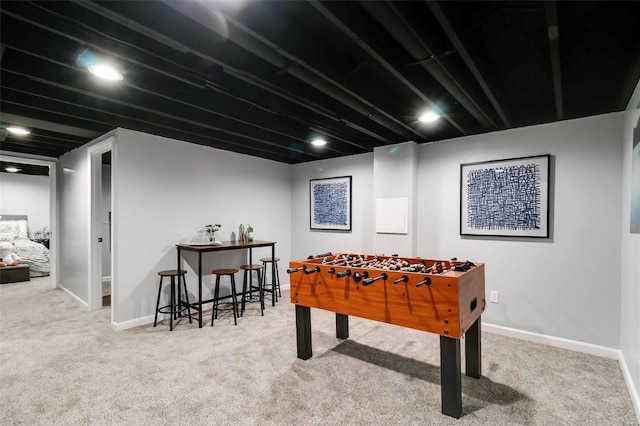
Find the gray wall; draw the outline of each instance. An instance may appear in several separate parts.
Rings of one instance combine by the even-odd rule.
[[[600,116],[468,137],[423,146],[420,159],[420,194],[430,194],[419,199],[420,220],[425,224],[418,229],[419,252],[423,254],[474,260],[486,262],[486,291],[499,291],[500,304],[489,304],[483,318],[485,322],[527,331],[615,348],[619,347],[620,306],[620,240],[619,231],[621,222],[622,114],[610,114]],[[553,157],[551,239],[464,238],[459,235],[460,164],[481,161],[528,156],[550,153]]]
[[[159,270],[176,268],[176,243],[188,243],[196,232],[196,228],[211,223],[220,223],[223,227],[215,234],[218,240],[229,240],[232,232],[237,231],[240,224],[253,226],[255,239],[276,241],[276,256],[281,257],[280,275],[286,278],[286,261],[290,256],[291,226],[291,206],[290,169],[288,165],[151,135],[119,129],[116,137],[112,168],[114,179],[112,194],[114,202],[113,224],[114,228],[114,263],[111,274],[115,287],[112,302],[114,306],[113,321],[119,329],[152,319],[155,308],[155,299]],[[215,267],[237,267],[247,262],[245,251],[228,251],[220,253],[204,255],[205,287],[205,298],[210,298],[212,290],[210,271]],[[186,257],[187,283],[193,301],[197,294],[197,257],[190,252]],[[254,249],[254,260],[272,254],[268,248]],[[241,286],[241,278],[239,274],[236,278],[237,285]]]
[[[28,215],[29,237],[34,238],[34,232],[40,231],[45,227],[50,227],[50,176],[37,176],[2,172],[0,175],[0,214],[11,215]]]
[[[375,201],[373,197],[373,154],[358,155],[328,160],[324,160],[300,164],[292,166],[292,186],[291,259],[300,259],[305,258],[309,255],[323,253],[329,251],[368,253],[373,251],[373,230],[375,225],[374,216]],[[327,177],[352,176],[352,232],[342,232],[310,230],[310,179],[329,178]]]
[[[640,281],[640,234],[633,234],[629,233],[630,225],[630,208],[631,188],[632,140],[633,130],[640,118],[640,109],[636,109],[625,114],[624,131],[624,146],[622,204],[622,247],[621,310],[620,347],[623,353],[627,368],[635,386],[635,392],[636,410],[640,416]]]
[[[58,177],[57,181],[59,233],[60,237],[58,244],[60,273],[57,284],[79,300],[83,305],[88,306],[89,236],[89,218],[90,172],[87,152],[88,144],[60,157],[58,164]]]
[[[241,223],[253,225],[255,239],[276,241],[276,256],[281,257],[280,274],[286,279],[286,259],[290,258],[291,190],[290,166],[270,161],[118,128],[108,135],[115,135],[112,157],[113,184],[111,191],[114,208],[112,215],[113,236],[112,297],[113,327],[121,329],[153,321],[158,282],[157,271],[176,268],[176,243],[188,243],[195,234],[196,228],[213,222],[224,224],[215,236],[220,240],[228,240]],[[59,164],[61,176],[59,180],[61,241],[61,274],[59,285],[84,304],[88,305],[88,245],[90,180],[87,149],[106,139],[106,135],[61,157]],[[246,251],[229,251],[204,257],[204,298],[210,298],[212,290],[211,270],[215,267],[236,267],[247,262]],[[184,265],[188,271],[187,286],[192,299],[197,294],[196,257],[188,253]],[[254,249],[254,259],[270,255],[270,249]],[[241,275],[235,279],[241,286]]]
[[[487,322],[522,330],[614,348],[620,345],[620,249],[622,158],[622,113],[600,116],[470,137],[419,146],[417,201],[417,232],[411,236],[417,243],[416,255],[424,257],[469,259],[486,263],[486,291],[500,291],[500,304],[489,304],[483,318]],[[373,158],[367,155],[293,165],[293,205],[292,254],[295,259],[326,251],[395,252],[392,241],[375,238],[374,196],[390,196],[386,189],[372,187],[371,182],[389,182],[389,168],[374,168],[373,164],[380,164],[385,151],[376,151]],[[475,238],[461,238],[459,234],[460,163],[525,156],[551,153],[554,157],[553,235],[550,240]],[[308,179],[352,174],[354,189],[353,231],[349,234],[309,231],[309,208]],[[403,177],[400,182],[408,182],[411,178]],[[403,248],[407,242],[399,236]]]
[[[411,213],[415,231],[399,240],[404,248],[416,246],[416,256],[445,258],[454,257],[486,262],[487,291],[500,291],[501,304],[489,304],[484,317],[485,322],[555,337],[622,350],[637,393],[639,348],[639,244],[637,236],[628,234],[628,188],[630,184],[630,129],[636,117],[617,113],[458,139],[412,148],[417,161],[404,159],[400,163],[417,165],[401,182],[415,182]],[[130,131],[118,130],[114,155],[114,220],[117,292],[113,320],[116,327],[124,328],[148,321],[153,312],[158,270],[175,267],[175,242],[188,242],[197,227],[214,221],[224,225],[218,237],[226,240],[240,223],[253,225],[257,239],[278,240],[277,255],[282,258],[281,275],[287,282],[286,262],[312,254],[335,250],[368,253],[394,251],[394,238],[379,238],[375,233],[375,197],[392,197],[382,183],[393,177],[383,158],[385,151],[291,166]],[[459,237],[459,168],[461,163],[534,155],[552,154],[552,238],[546,240]],[[60,215],[63,285],[78,298],[86,301],[86,230],[88,181],[85,150],[76,150],[61,159]],[[348,175],[353,177],[353,228],[351,232],[310,231],[309,226],[309,179]],[[226,253],[209,260],[205,270],[214,265],[240,264],[239,254]],[[190,293],[195,294],[194,259],[188,259]]]

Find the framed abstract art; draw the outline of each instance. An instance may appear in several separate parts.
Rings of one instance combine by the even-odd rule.
[[[310,180],[310,228],[313,230],[328,230],[351,231],[351,202],[352,198],[351,191],[352,187],[351,182],[351,176],[338,177],[321,179],[314,179]]]
[[[472,236],[496,236],[549,238],[549,169],[550,155],[536,156],[465,164],[461,164],[460,211],[460,234]]]

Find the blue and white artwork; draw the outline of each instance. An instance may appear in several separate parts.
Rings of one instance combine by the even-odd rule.
[[[351,230],[351,176],[344,177],[310,180],[311,217],[311,229],[334,230]]]
[[[548,156],[535,157],[462,165],[462,173],[461,192],[462,196],[461,211],[461,234],[466,235],[527,236],[532,237],[548,237]]]

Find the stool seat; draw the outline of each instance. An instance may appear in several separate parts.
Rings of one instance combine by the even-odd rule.
[[[242,265],[240,268],[244,270],[259,270],[263,269],[263,265],[255,264],[251,265]]]
[[[261,313],[262,317],[264,314],[264,291],[263,287],[264,281],[264,265],[260,264],[252,264],[248,265],[242,265],[240,268],[244,271],[243,284],[241,309],[240,314],[243,315],[247,298],[252,299],[254,289],[258,290]],[[258,284],[257,286],[253,286],[251,272],[253,271],[257,272]],[[249,280],[247,280],[247,276],[249,273]]]
[[[238,272],[238,269],[228,268],[226,269],[216,269],[212,271],[213,274],[220,275],[232,275]]]
[[[220,285],[220,276],[230,276],[232,307],[234,318],[234,324],[237,325],[237,318],[239,317],[238,306],[235,284],[235,275],[239,269],[231,268],[212,269],[212,274],[216,275],[213,304],[213,309],[211,322],[211,326],[213,326],[219,310],[219,303],[220,299],[219,295]]]
[[[185,270],[165,270],[158,272],[159,277],[160,276],[167,276],[165,277],[178,276],[184,275],[188,272]]]
[[[276,262],[280,261],[280,259],[276,257],[277,258],[273,258],[270,257],[266,258],[260,258],[260,261],[263,262]]]
[[[182,315],[183,311],[187,310],[190,324],[192,321],[190,310],[190,302],[189,302],[185,276],[187,272],[186,270],[164,270],[157,273],[160,277],[154,321],[154,327],[157,326],[158,313],[169,314],[170,320],[170,331],[173,331],[173,321]],[[170,301],[169,305],[160,307],[160,301],[163,284],[163,280],[165,277],[170,278]],[[182,287],[184,291],[186,302],[182,301],[180,281],[182,281]],[[177,290],[176,287],[176,277],[178,277]],[[179,280],[181,276],[183,280]]]

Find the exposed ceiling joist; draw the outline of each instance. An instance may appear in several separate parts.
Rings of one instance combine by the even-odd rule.
[[[497,112],[504,124],[507,128],[512,127],[506,115],[489,85],[486,80],[483,73],[479,69],[474,61],[470,52],[463,41],[461,35],[457,33],[455,29],[437,2],[427,1],[428,6],[438,21],[474,77]]]
[[[0,1],[0,116],[1,150],[28,156],[39,155],[56,158],[118,127],[290,164],[372,152],[376,147],[405,142],[429,143],[511,127],[527,126],[625,110],[640,79],[640,2],[608,1],[564,1],[560,2],[485,0],[471,2],[431,1],[249,1],[240,3],[193,1]],[[121,82],[104,83],[88,72],[88,64],[97,59],[109,59],[124,76]],[[416,119],[429,106],[440,110],[443,119],[427,124]],[[15,136],[5,129],[12,124],[30,127],[31,135]],[[326,138],[328,144],[320,149],[309,144],[316,137]]]
[[[553,84],[554,90],[556,111],[558,120],[562,120],[564,116],[563,105],[561,71],[561,63],[559,41],[559,31],[555,1],[544,1],[546,19],[548,32],[550,56],[551,62],[551,69],[553,76]]]

